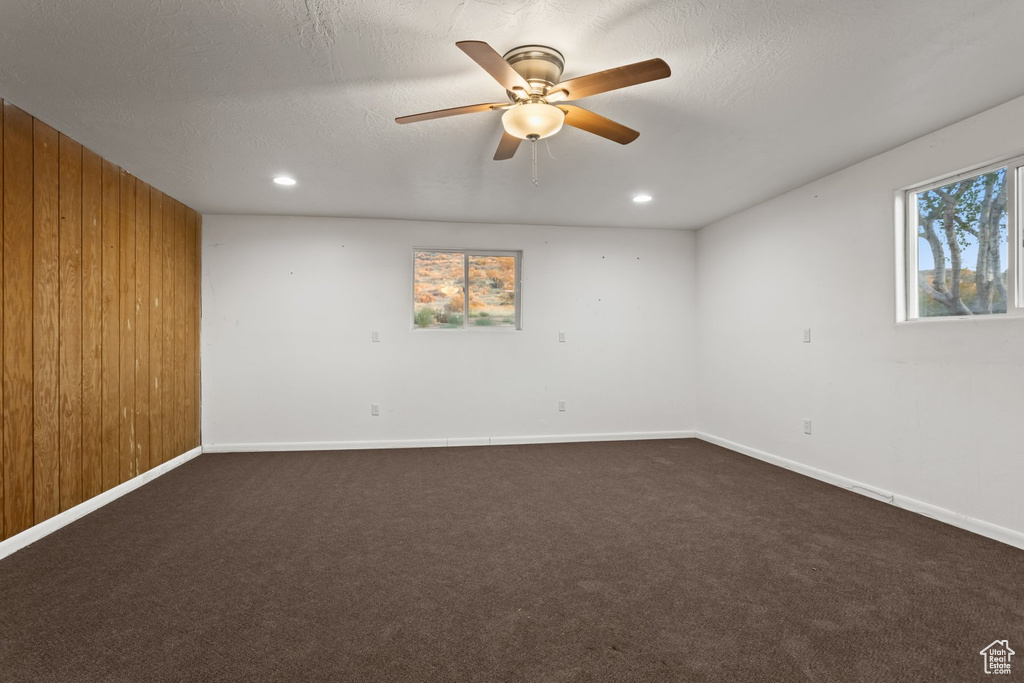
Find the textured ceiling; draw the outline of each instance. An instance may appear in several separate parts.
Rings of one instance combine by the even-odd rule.
[[[276,0],[0,0],[0,94],[144,179],[205,213],[261,213],[568,225],[694,228],[1024,93],[1023,1],[1017,0]],[[453,44],[468,39],[487,41],[501,53],[527,42],[552,45],[566,55],[565,79],[653,57],[663,57],[674,70],[671,78],[581,100],[581,105],[641,131],[640,139],[625,147],[568,127],[538,148],[540,188],[531,184],[529,144],[511,162],[490,160],[501,134],[500,111],[399,126],[394,116],[504,98],[503,90]],[[269,181],[279,172],[295,175],[299,185],[281,189]],[[639,190],[656,197],[646,206],[628,201]]]

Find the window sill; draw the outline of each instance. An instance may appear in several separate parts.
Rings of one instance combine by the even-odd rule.
[[[473,326],[471,327],[443,328],[423,328],[415,327],[411,330],[416,333],[425,332],[444,332],[448,333],[453,332],[468,332],[491,333],[522,332],[522,328],[491,326]]]
[[[982,315],[927,317],[896,321],[897,326],[910,325],[927,325],[936,323],[947,324],[973,324],[998,320],[1024,320],[1024,309],[1016,309],[1003,314],[996,314]]]

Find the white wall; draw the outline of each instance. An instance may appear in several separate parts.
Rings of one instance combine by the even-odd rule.
[[[1024,319],[981,319],[895,324],[894,190],[1024,150],[1024,101],[1023,97],[820,180],[701,230],[698,237],[698,430],[749,450],[794,461],[800,469],[816,468],[892,495],[903,504],[1005,539],[1007,529],[1017,532],[1016,544],[1024,540],[1024,505],[1021,492],[1024,470]],[[803,418],[813,419],[813,435],[802,434]],[[801,331],[812,327],[812,343],[802,344]]]
[[[502,226],[399,221],[205,215],[203,229],[202,397],[204,447],[216,448],[372,443],[444,444],[449,439],[538,440],[557,436],[674,435],[694,427],[694,312],[695,234],[677,231]],[[414,246],[523,250],[522,330],[412,330],[412,253]],[[370,402],[381,403],[381,417],[370,417]],[[567,412],[556,411],[559,399],[567,400]],[[381,343],[371,343],[372,330],[380,331]],[[567,333],[567,343],[557,342],[560,329]]]

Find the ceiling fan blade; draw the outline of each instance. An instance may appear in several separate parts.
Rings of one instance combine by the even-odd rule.
[[[579,77],[557,84],[551,88],[549,92],[566,91],[565,99],[574,100],[622,88],[668,77],[672,74],[669,66],[663,60],[656,58]]]
[[[395,121],[400,124],[405,124],[428,120],[443,118],[452,116],[499,109],[508,107],[510,103],[486,103],[439,110],[395,118]]]
[[[495,79],[503,87],[508,91],[514,92],[521,91],[523,95],[528,95],[530,91],[530,86],[525,79],[510,66],[507,61],[488,44],[481,41],[460,41],[455,44]]]
[[[511,159],[515,154],[522,140],[520,138],[513,136],[504,131],[493,160],[504,160]]]
[[[639,132],[585,109],[572,105],[557,105],[557,107],[565,113],[564,123],[608,139],[624,145],[634,141],[639,136]]]

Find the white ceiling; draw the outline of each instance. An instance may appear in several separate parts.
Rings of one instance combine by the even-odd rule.
[[[266,213],[564,225],[695,228],[1024,93],[1024,3],[1019,0],[168,0],[0,0],[0,95],[203,213]],[[500,111],[398,126],[396,115],[504,99],[503,89],[453,44],[468,39],[486,41],[501,53],[527,42],[551,45],[566,55],[565,79],[654,57],[664,58],[674,70],[671,78],[581,100],[582,105],[642,132],[626,147],[569,127],[538,147],[540,188],[531,184],[529,144],[511,162],[490,160],[501,134]],[[300,184],[287,190],[269,182],[278,173],[294,174]],[[629,198],[640,190],[654,195],[654,202],[635,206]]]

